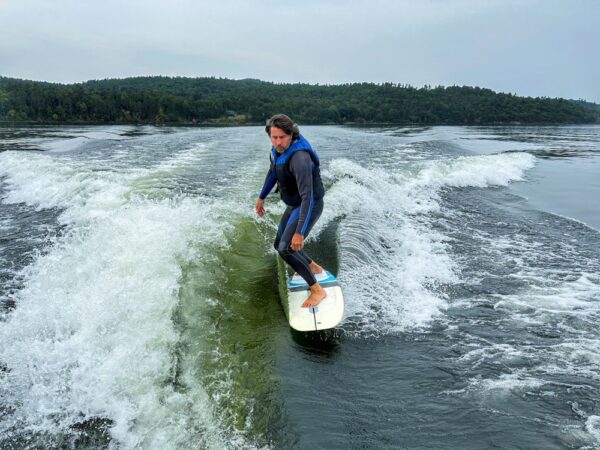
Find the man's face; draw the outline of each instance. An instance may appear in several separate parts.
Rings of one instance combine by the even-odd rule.
[[[291,144],[292,136],[287,134],[282,130],[275,127],[271,127],[270,133],[270,137],[272,144],[275,148],[278,153],[283,153]]]

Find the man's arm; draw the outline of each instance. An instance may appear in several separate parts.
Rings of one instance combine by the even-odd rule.
[[[276,176],[272,167],[271,167],[268,172],[264,182],[263,187],[259,196],[259,199],[264,200],[268,195],[274,186],[276,182]]]
[[[256,202],[255,209],[256,213],[261,217],[265,214],[264,205],[265,198],[267,197],[274,186],[276,182],[276,176],[272,165],[268,172],[259,197]]]

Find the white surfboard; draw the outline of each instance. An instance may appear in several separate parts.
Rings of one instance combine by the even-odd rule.
[[[310,291],[306,282],[298,275],[288,278],[285,267],[283,268],[287,281],[287,295],[282,298],[284,309],[290,325],[294,329],[300,331],[316,331],[332,328],[339,324],[343,317],[344,311],[344,302],[342,290],[336,278],[328,271],[315,275],[316,279],[326,291],[327,297],[315,307],[311,308],[304,308],[301,306],[310,295]]]

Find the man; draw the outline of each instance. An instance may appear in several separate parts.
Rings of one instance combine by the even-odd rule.
[[[286,115],[278,114],[268,120],[265,129],[271,140],[271,164],[261,192],[256,204],[256,213],[260,216],[264,216],[264,201],[276,183],[282,200],[287,206],[279,225],[274,245],[281,257],[306,281],[310,288],[310,295],[301,306],[309,308],[316,306],[328,295],[317,281],[314,274],[323,272],[323,268],[306,255],[302,250],[306,237],[320,216],[323,209],[324,188],[320,177],[319,158],[309,143],[300,133],[297,125]]]

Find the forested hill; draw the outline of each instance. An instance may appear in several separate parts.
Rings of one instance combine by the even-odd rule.
[[[359,83],[336,85],[287,84],[267,82],[253,79],[235,80],[217,78],[143,77],[120,79],[97,80],[68,85],[0,77],[0,120],[12,122],[28,121],[66,123],[171,123],[192,124],[262,123],[274,113],[284,112],[303,124],[385,123],[408,124],[454,124],[458,125],[600,123],[600,106],[592,103],[561,99],[521,97],[476,87],[416,87],[390,83]]]

